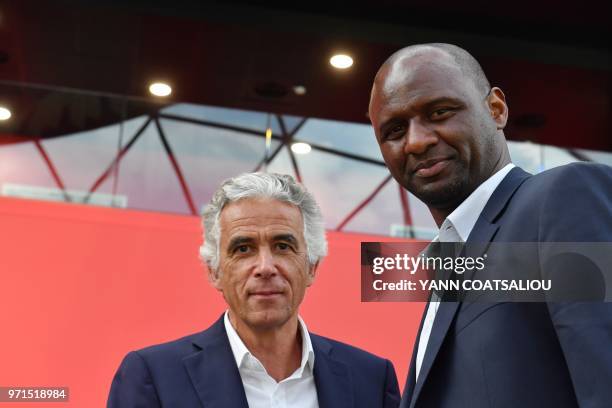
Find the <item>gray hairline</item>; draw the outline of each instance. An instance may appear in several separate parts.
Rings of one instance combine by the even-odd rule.
[[[327,244],[323,219],[318,205],[310,192],[288,175],[261,173],[245,173],[236,177],[226,180],[222,184],[215,192],[211,201],[205,208],[202,214],[202,224],[204,231],[204,242],[200,248],[200,256],[203,262],[216,272],[219,267],[220,249],[220,216],[224,208],[230,203],[250,198],[269,198],[295,205],[301,212],[303,223],[303,232],[309,264],[314,265],[325,257],[327,253]]]

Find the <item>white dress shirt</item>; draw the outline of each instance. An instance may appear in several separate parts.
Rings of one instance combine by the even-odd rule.
[[[493,175],[474,190],[444,221],[440,229],[437,237],[432,241],[449,242],[465,242],[468,238],[482,211],[492,195],[502,181],[515,165],[510,163]],[[416,368],[416,380],[418,378],[435,318],[437,312],[440,304],[440,299],[434,292],[427,306],[427,310],[417,347]]]
[[[241,377],[249,408],[319,408],[314,378],[314,351],[307,328],[301,317],[298,317],[302,340],[302,352],[301,365],[287,378],[279,382],[270,376],[263,365],[247,348],[232,325],[226,312],[224,318],[224,323],[232,351]]]

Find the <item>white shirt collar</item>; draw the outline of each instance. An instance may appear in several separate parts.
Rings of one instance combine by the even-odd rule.
[[[236,363],[239,369],[249,363],[246,361],[253,359],[258,362],[257,358],[250,352],[234,328],[229,319],[228,311],[226,311],[224,315],[224,325]],[[302,356],[300,366],[293,375],[301,376],[305,368],[308,367],[312,373],[313,372],[315,355],[311,340],[306,326],[302,318],[298,315],[298,325],[300,329],[302,340]]]
[[[445,239],[444,232],[447,229],[456,231],[455,237],[458,235],[462,242],[466,242],[483,209],[496,189],[506,176],[516,165],[509,163],[477,187],[443,222],[439,235],[435,240],[448,241],[455,241],[455,239]]]

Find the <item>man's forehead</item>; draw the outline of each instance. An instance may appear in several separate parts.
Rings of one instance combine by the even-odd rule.
[[[392,95],[400,89],[408,87],[413,87],[417,88],[422,87],[430,88],[435,87],[443,87],[448,83],[454,83],[463,80],[463,73],[451,56],[436,49],[436,52],[424,51],[420,53],[398,57],[388,68],[387,73],[382,77],[378,86],[384,95]]]
[[[378,122],[380,110],[394,109],[395,105],[400,106],[415,103],[428,102],[432,100],[445,98],[460,99],[464,97],[468,88],[473,85],[468,84],[464,74],[456,63],[453,57],[443,51],[435,49],[431,53],[428,49],[421,52],[399,56],[382,69],[378,76],[373,89],[370,104],[370,114],[373,121]]]
[[[288,213],[300,213],[300,209],[295,205],[291,203],[274,198],[268,197],[261,197],[255,196],[251,197],[243,198],[230,202],[224,206],[221,211],[221,215],[237,212],[255,216],[262,215],[268,215],[272,216],[276,215],[281,216]]]
[[[246,198],[231,203],[225,206],[221,212],[220,217],[220,226],[222,230],[225,229],[230,230],[243,227],[251,228],[278,227],[286,226],[296,229],[300,229],[303,221],[301,212],[298,207],[293,204],[274,199],[262,198]]]

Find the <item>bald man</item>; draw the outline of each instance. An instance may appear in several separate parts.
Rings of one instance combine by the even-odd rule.
[[[555,168],[533,176],[512,164],[504,134],[509,111],[501,88],[491,86],[478,62],[465,50],[451,44],[422,44],[405,48],[392,55],[378,71],[372,89],[369,114],[385,162],[395,180],[427,205],[440,230],[436,241],[447,242],[484,243],[483,250],[491,243],[528,242],[612,242],[612,167],[580,163]],[[402,401],[402,408],[489,407],[599,407],[612,406],[612,303],[599,302],[543,303],[482,302],[468,303],[438,296],[434,292],[425,310],[415,346]],[[542,254],[535,249],[510,266],[517,271],[532,269],[543,275],[551,271],[541,269]]]

